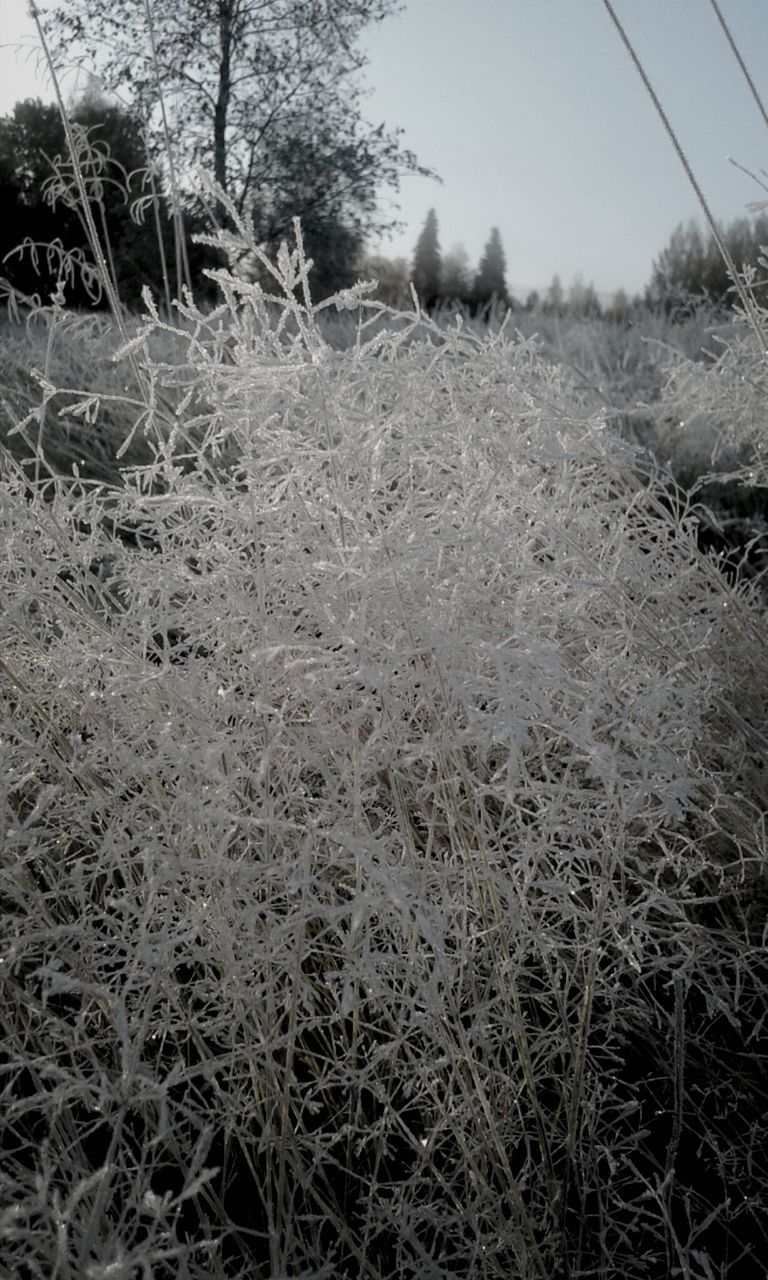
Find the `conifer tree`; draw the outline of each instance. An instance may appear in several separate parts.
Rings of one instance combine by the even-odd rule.
[[[413,282],[422,305],[428,309],[434,305],[440,293],[441,270],[441,256],[438,235],[438,225],[435,209],[430,209],[415,248],[413,264]]]
[[[508,299],[505,277],[506,267],[505,257],[498,228],[493,227],[486,244],[473,285],[473,300],[477,306],[484,306],[495,300],[506,303]]]

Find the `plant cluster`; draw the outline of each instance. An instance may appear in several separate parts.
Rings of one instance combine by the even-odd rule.
[[[12,1275],[80,1277],[487,1277],[756,1276],[765,1241],[765,841],[765,641],[761,600],[748,586],[732,587],[697,548],[690,510],[670,503],[662,475],[585,403],[569,374],[520,335],[441,327],[417,311],[392,314],[361,285],[314,307],[302,241],[262,261],[283,301],[221,268],[219,306],[207,313],[186,298],[172,323],[151,304],[114,359],[127,392],[42,381],[42,403],[28,407],[12,435],[35,445],[26,458],[3,449],[0,487],[3,617],[0,637],[1,1075],[0,1252]],[[99,427],[125,420],[114,480],[57,473],[45,462],[57,417]],[[222,255],[263,252],[230,203],[232,233],[214,238]],[[355,318],[357,340],[341,352],[322,335],[331,306]],[[48,331],[49,371],[56,380],[57,324]]]
[[[561,309],[540,310],[514,333],[505,307],[468,319],[386,307],[363,282],[313,302],[311,261],[297,218],[294,249],[265,245],[252,207],[205,178],[200,192],[218,227],[199,237],[216,306],[182,291],[171,309],[145,290],[141,318],[125,317],[97,185],[67,121],[73,165],[56,176],[84,227],[114,323],[67,314],[59,286],[49,307],[32,309],[26,336],[7,326],[0,485],[0,1148],[0,1258],[12,1277],[106,1280],[353,1280],[713,1279],[763,1276],[767,1229],[766,959],[765,598],[760,579],[703,546],[701,509],[658,461],[664,433],[689,419],[709,428],[713,458],[749,496],[766,482],[759,423],[768,322],[748,278],[738,282],[745,317],[715,330],[701,311],[676,330],[688,349],[669,351],[661,318],[652,345],[627,324],[560,325]],[[331,8],[304,5],[322,39]],[[215,10],[224,26],[245,11],[226,1]],[[643,411],[655,457],[638,438]],[[352,24],[373,9],[343,5]]]

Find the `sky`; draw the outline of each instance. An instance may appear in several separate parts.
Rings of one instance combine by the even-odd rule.
[[[399,193],[383,193],[383,209],[406,224],[402,231],[370,248],[391,257],[410,257],[429,208],[435,208],[443,252],[461,243],[475,266],[492,227],[498,227],[506,255],[508,286],[518,296],[547,287],[556,272],[566,287],[577,277],[606,295],[621,287],[634,294],[646,286],[655,259],[678,223],[702,217],[691,186],[601,0],[406,0],[401,12],[368,29],[361,42],[368,58],[364,114],[372,124],[402,129],[402,143],[443,180],[404,176]],[[768,195],[729,158],[759,175],[766,160],[768,132],[708,0],[614,0],[614,6],[661,100],[716,218],[727,222],[745,215],[747,203]],[[24,0],[0,0],[0,115],[24,96],[52,96],[41,76]],[[756,84],[768,105],[768,3],[764,0],[719,0],[719,5]]]

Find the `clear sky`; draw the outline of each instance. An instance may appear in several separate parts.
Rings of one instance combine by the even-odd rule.
[[[475,264],[493,224],[499,227],[507,257],[509,286],[519,294],[547,286],[556,271],[567,286],[577,274],[604,293],[622,286],[634,293],[648,282],[652,262],[678,222],[698,216],[694,195],[601,0],[406,0],[403,12],[368,30],[363,44],[369,56],[367,117],[404,131],[402,142],[442,176],[443,185],[417,177],[405,178],[397,201],[406,231],[376,248],[390,256],[410,256],[429,207],[436,208],[443,250],[461,241]],[[747,204],[765,193],[728,161],[730,156],[757,173],[768,159],[768,133],[707,0],[613,0],[717,217],[727,221],[743,215]],[[718,0],[757,86],[768,105],[768,0]],[[0,49],[0,112],[7,112],[18,98],[46,92],[35,79],[35,56],[6,47]],[[0,42],[5,46],[30,38],[24,0],[0,0]]]

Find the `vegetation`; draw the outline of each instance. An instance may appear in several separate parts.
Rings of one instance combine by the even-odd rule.
[[[429,310],[434,306],[441,292],[441,272],[442,268],[437,219],[434,209],[430,209],[415,248],[412,274],[414,286],[423,305]]]
[[[485,247],[472,288],[472,297],[475,305],[481,307],[496,303],[507,304],[508,300],[505,276],[506,270],[506,261],[498,229],[493,227],[489,239]]]
[[[17,103],[11,115],[0,120],[0,192],[4,213],[0,235],[0,259],[6,286],[28,297],[36,294],[47,301],[62,281],[68,305],[78,307],[104,303],[104,288],[91,249],[74,172],[81,172],[114,285],[126,307],[139,309],[143,287],[148,286],[161,298],[168,291],[175,251],[174,234],[158,175],[148,171],[143,126],[137,116],[97,94],[88,93],[73,107],[70,120],[77,156],[71,157],[58,107],[33,100]],[[199,294],[205,285],[200,273],[206,260],[187,234],[183,249],[193,268]]]
[[[380,215],[379,189],[396,186],[404,173],[430,174],[399,141],[399,132],[366,123],[362,116],[363,89],[357,75],[366,64],[358,39],[367,26],[392,12],[395,0],[280,0],[182,0],[172,5],[150,7],[149,39],[137,40],[137,0],[66,0],[45,14],[55,56],[67,61],[75,48],[87,58],[107,89],[125,93],[148,128],[152,157],[165,166],[168,189],[185,205],[199,194],[196,166],[207,166],[240,215],[252,220],[255,238],[272,261],[295,216],[301,216],[307,246],[321,265],[324,290],[345,286],[364,238],[394,225]],[[225,205],[219,202],[213,212],[226,222]],[[173,119],[165,105],[174,102]]]
[[[611,1276],[636,1276],[697,1249],[733,1275],[750,1274],[743,1251],[759,1232],[764,1109],[749,1040],[764,986],[759,938],[764,897],[759,729],[765,698],[761,603],[751,587],[733,587],[697,548],[686,506],[669,511],[660,474],[602,425],[571,378],[524,339],[454,333],[405,314],[389,317],[357,291],[340,300],[374,322],[345,358],[333,359],[317,313],[295,299],[307,274],[299,252],[281,257],[285,303],[276,317],[258,286],[226,283],[226,324],[187,305],[175,327],[151,316],[130,334],[137,379],[127,395],[91,383],[78,398],[52,364],[78,341],[77,326],[43,335],[57,384],[20,424],[31,444],[83,415],[116,444],[121,403],[128,423],[151,386],[140,430],[143,454],[109,484],[4,462],[4,590],[9,620],[2,657],[5,1152],[4,1255],[13,1268],[75,1276],[152,1267],[158,1275],[423,1275],[554,1276],[566,1264],[580,1275],[601,1255]],[[732,1234],[708,1218],[735,1179],[744,1193]]]
[[[470,296],[471,288],[471,277],[469,257],[463,245],[457,244],[442,258],[440,283],[441,299],[448,304],[459,305],[466,303]]]
[[[649,301],[673,311],[689,307],[692,300],[703,299],[715,305],[733,307],[738,301],[733,281],[713,233],[705,235],[694,221],[685,226],[679,225],[655,262],[648,292]],[[757,299],[765,301],[764,284],[760,279],[759,260],[764,246],[768,245],[768,217],[764,214],[751,219],[743,218],[719,229],[720,237],[738,270],[745,273]]]
[[[438,235],[438,223],[435,210],[431,208],[416,244],[411,273],[412,280],[422,305],[429,311],[442,306],[464,307],[473,314],[496,305],[503,307],[510,305],[505,279],[506,264],[498,228],[493,228],[473,281],[470,272],[468,255],[460,244],[444,259],[441,252]],[[405,288],[401,287],[398,300],[404,300]]]
[[[753,293],[749,319],[692,307],[673,325],[662,309],[604,320],[551,295],[532,312],[443,317],[383,303],[364,282],[316,302],[300,222],[275,255],[230,192],[201,177],[203,197],[224,224],[204,246],[218,255],[217,306],[179,297],[172,319],[148,297],[142,316],[76,315],[55,298],[3,333],[0,699],[0,1146],[0,1255],[11,1276],[211,1280],[453,1280],[763,1277],[768,1228],[766,1098],[766,591],[758,534],[728,564],[703,536],[714,481],[740,495],[757,523],[768,480],[762,431],[768,315]],[[94,243],[90,257],[109,284],[105,247]]]

